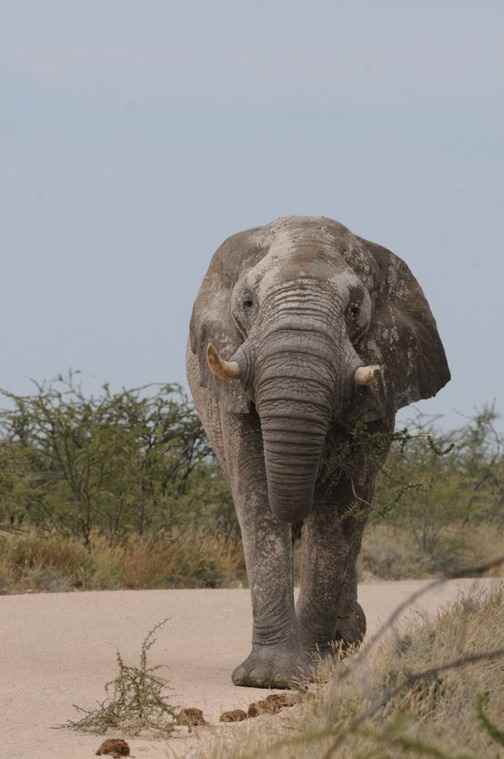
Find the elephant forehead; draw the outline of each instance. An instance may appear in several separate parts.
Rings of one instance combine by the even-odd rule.
[[[344,258],[335,245],[334,237],[315,234],[313,230],[298,232],[287,229],[278,233],[270,244],[268,252],[250,273],[249,284],[258,291],[259,298],[263,297],[274,287],[289,280],[315,279],[333,284],[344,289],[347,284],[355,284],[357,279],[346,263]]]

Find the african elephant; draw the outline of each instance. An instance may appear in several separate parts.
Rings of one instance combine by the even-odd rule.
[[[232,673],[234,684],[259,687],[291,687],[316,650],[325,655],[336,641],[343,646],[360,642],[365,632],[365,616],[357,601],[356,560],[373,493],[375,479],[389,448],[397,409],[436,394],[450,379],[446,357],[431,310],[420,287],[405,263],[386,248],[358,237],[330,218],[291,216],[231,236],[216,251],[193,306],[187,357],[187,373],[196,408],[230,486],[241,530],[252,601],[253,621],[252,652]],[[302,523],[301,572],[299,595],[295,606],[293,588],[292,525]]]

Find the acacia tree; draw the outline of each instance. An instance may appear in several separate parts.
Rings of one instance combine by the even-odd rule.
[[[378,480],[376,497],[377,507],[371,518],[391,522],[411,531],[420,550],[432,556],[437,553],[447,528],[456,523],[491,521],[498,526],[504,526],[504,439],[495,426],[497,415],[493,406],[486,406],[460,428],[446,432],[440,431],[432,421],[420,415],[395,437],[389,456]]]
[[[33,395],[23,397],[2,391],[10,406],[0,413],[0,429],[4,451],[30,462],[24,471],[24,481],[32,497],[19,496],[16,508],[18,517],[40,525],[55,526],[79,535],[88,546],[93,529],[115,537],[130,531],[143,533],[162,521],[167,502],[185,494],[192,471],[210,457],[207,442],[198,418],[178,385],[164,384],[114,392],[105,384],[98,396],[87,396],[76,380],[76,373],[70,373],[65,377],[61,376],[51,383],[37,384]],[[2,517],[6,520],[8,501],[2,500]],[[37,498],[30,492],[37,485]]]

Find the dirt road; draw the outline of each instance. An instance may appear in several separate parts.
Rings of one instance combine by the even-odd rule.
[[[152,664],[167,664],[165,675],[173,686],[173,704],[201,707],[209,721],[216,722],[221,711],[246,706],[257,697],[264,697],[264,691],[234,687],[230,680],[231,670],[249,652],[250,630],[250,594],[245,590],[165,590],[21,595],[0,597],[0,759],[88,759],[94,755],[102,739],[50,727],[76,716],[71,704],[91,706],[104,698],[103,685],[114,676],[116,649],[131,663],[137,663],[142,640],[150,629],[166,616],[170,620],[158,635],[158,641],[151,653]],[[368,626],[371,631],[415,590],[424,585],[423,580],[360,585],[359,597],[368,617]],[[451,581],[420,599],[413,607],[432,613],[475,583],[469,580]],[[174,756],[165,743],[138,738],[129,740],[134,756],[147,759]],[[184,737],[169,739],[179,757],[184,755]],[[481,580],[480,584],[490,586],[492,580]]]

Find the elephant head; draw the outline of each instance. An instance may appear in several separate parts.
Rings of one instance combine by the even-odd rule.
[[[387,249],[356,236],[339,223],[324,217],[287,217],[231,237],[216,251],[194,306],[191,322],[191,349],[199,358],[201,384],[210,388],[230,413],[257,414],[261,425],[270,507],[278,519],[299,523],[311,509],[322,448],[331,425],[362,417],[365,421],[392,414],[402,406],[434,395],[451,377],[432,313],[421,289],[405,263]]]

